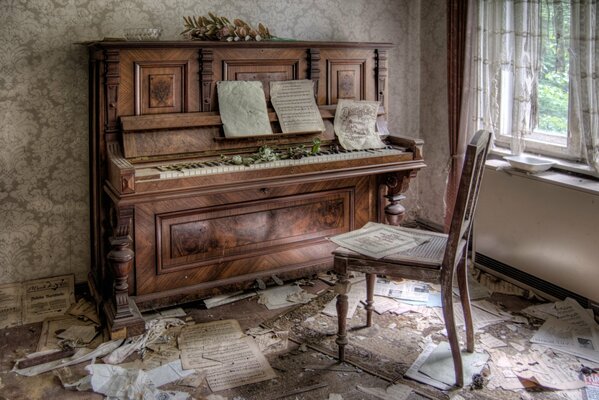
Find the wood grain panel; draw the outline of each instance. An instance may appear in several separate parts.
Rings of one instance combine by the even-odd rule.
[[[187,82],[188,70],[189,66],[187,61],[173,62],[135,62],[135,87],[134,91],[135,95],[134,102],[136,115],[158,114],[171,113],[179,113],[187,110],[188,87]]]
[[[119,116],[125,116],[157,113],[180,112],[199,112],[200,96],[198,50],[190,48],[134,49],[121,50],[120,65],[119,109]],[[149,76],[154,75],[156,79],[168,79],[163,75],[173,75],[173,101],[180,99],[177,107],[150,107]]]
[[[331,247],[324,237],[353,229],[376,217],[376,200],[369,193],[376,183],[372,176],[319,182],[310,184],[272,186],[239,192],[232,190],[166,201],[156,201],[136,206],[135,230],[136,256],[135,263],[136,289],[135,293],[139,295],[243,275],[257,273],[268,275],[268,270],[280,268],[294,269],[314,263],[322,263],[324,259],[329,260]]]

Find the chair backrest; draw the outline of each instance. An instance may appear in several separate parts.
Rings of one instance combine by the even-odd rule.
[[[487,156],[491,136],[490,132],[481,130],[476,133],[467,147],[455,204],[448,236],[447,246],[445,251],[443,263],[444,267],[453,269],[457,264],[456,254],[460,239],[468,240],[472,224],[485,163]]]

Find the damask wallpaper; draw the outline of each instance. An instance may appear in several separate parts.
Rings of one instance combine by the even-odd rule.
[[[123,29],[130,27],[163,27],[162,39],[178,39],[184,15],[203,15],[210,11],[222,15],[241,18],[252,24],[264,22],[276,36],[310,40],[380,41],[392,42],[397,46],[389,54],[390,82],[390,129],[402,135],[419,136],[420,92],[420,50],[419,46],[421,2],[413,0],[261,0],[255,1],[219,0],[0,0],[0,284],[74,272],[78,283],[85,280],[89,263],[87,50],[74,42],[101,38],[123,36]],[[413,197],[406,205],[411,208]]]

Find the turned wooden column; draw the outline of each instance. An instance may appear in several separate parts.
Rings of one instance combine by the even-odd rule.
[[[115,319],[131,317],[132,313],[129,306],[128,285],[128,276],[132,267],[134,256],[134,252],[129,248],[132,240],[127,232],[117,232],[117,234],[109,239],[112,250],[107,254],[107,258],[110,264],[114,277],[114,296],[113,298],[115,310]]]
[[[112,210],[112,218],[113,235],[109,238],[110,250],[106,256],[107,263],[113,279],[112,290],[104,300],[104,312],[106,319],[108,331],[112,339],[133,336],[143,333],[145,329],[145,323],[134,300],[129,295],[129,276],[133,267],[134,252],[131,248],[133,241],[130,235],[133,223],[134,212],[133,208],[115,206]]]
[[[403,220],[405,216],[405,208],[399,203],[406,197],[402,194],[408,189],[410,179],[416,176],[416,171],[398,171],[383,175],[380,182],[381,194],[379,197],[379,222],[384,223],[385,221],[390,225],[398,226]],[[385,202],[388,205],[384,206]]]

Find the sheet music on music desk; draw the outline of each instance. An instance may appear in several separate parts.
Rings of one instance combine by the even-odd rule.
[[[378,259],[410,249],[430,240],[425,237],[418,235],[414,235],[397,228],[385,224],[373,223],[368,223],[363,228],[329,238],[333,242],[343,247],[367,256]]]
[[[334,122],[334,130],[341,145],[347,150],[355,150],[381,148],[386,147],[375,130],[379,103],[374,101],[359,101],[340,99],[338,102]]]
[[[314,83],[310,80],[292,80],[288,81],[270,81],[270,94],[272,104],[277,114],[281,129],[283,133],[311,132],[316,131],[325,131],[324,124],[314,97]]]
[[[272,134],[272,130],[267,110],[265,96],[261,81],[218,81],[217,86],[218,98],[220,115],[223,126],[224,133],[226,137],[242,137]]]

